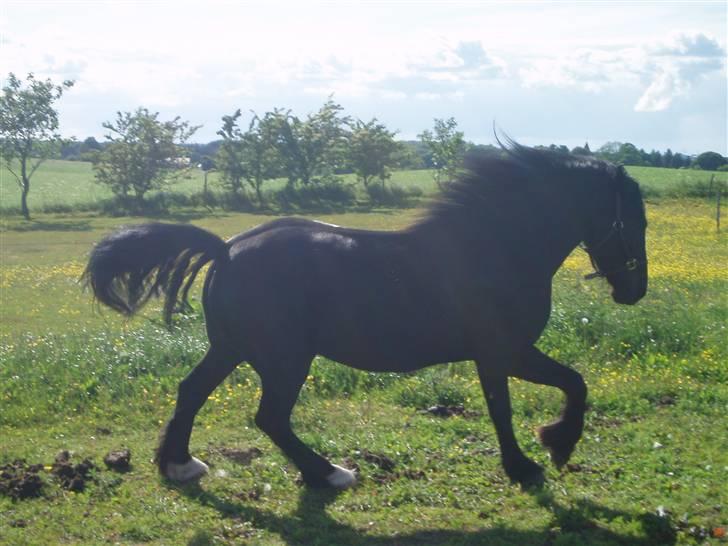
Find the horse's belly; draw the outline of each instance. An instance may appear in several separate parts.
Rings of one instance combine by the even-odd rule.
[[[372,371],[408,372],[439,363],[459,361],[468,358],[462,341],[448,338],[441,334],[435,339],[431,336],[393,337],[386,335],[368,339],[361,337],[355,340],[341,338],[320,344],[317,353],[330,359],[358,369]]]

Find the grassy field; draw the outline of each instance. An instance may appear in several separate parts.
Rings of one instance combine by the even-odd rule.
[[[49,160],[42,165],[32,179],[28,201],[31,212],[66,212],[71,209],[93,210],[98,208],[103,201],[112,198],[112,193],[108,188],[95,182],[93,170],[90,163],[77,161]],[[4,166],[0,166],[0,212],[6,215],[19,213],[20,208],[20,190],[15,179]],[[417,186],[427,193],[432,193],[436,186],[429,171],[394,171],[390,182],[405,187]],[[202,193],[204,185],[204,173],[196,167],[180,178],[178,182],[168,187],[167,191],[188,195]],[[209,191],[221,191],[219,173],[211,172],[208,176]],[[281,179],[268,182],[264,187],[269,190],[282,188],[286,182]],[[344,182],[353,184],[355,179],[354,175],[344,175]]]
[[[543,350],[583,372],[591,391],[585,435],[567,469],[557,473],[533,436],[533,429],[558,413],[560,396],[551,390],[513,380],[514,425],[525,452],[548,468],[546,485],[527,491],[509,483],[499,465],[497,445],[472,364],[455,363],[408,374],[366,374],[317,358],[294,414],[294,425],[305,441],[337,462],[359,469],[360,485],[337,495],[307,490],[296,483],[297,472],[252,422],[260,391],[258,379],[247,365],[242,366],[212,395],[198,418],[192,440],[193,453],[211,463],[212,473],[198,484],[178,488],[159,480],[151,460],[159,426],[172,410],[178,382],[206,350],[203,320],[198,311],[179,321],[171,332],[162,326],[156,303],[130,322],[97,310],[76,282],[91,244],[116,226],[145,219],[41,214],[31,223],[4,214],[0,228],[0,466],[21,458],[41,465],[37,474],[43,484],[38,497],[19,501],[0,493],[0,544],[230,544],[406,545],[429,544],[647,545],[725,543],[720,536],[728,521],[728,493],[724,484],[728,466],[728,297],[728,240],[715,232],[713,204],[689,199],[659,199],[648,204],[651,291],[638,306],[626,308],[613,304],[603,283],[582,281],[581,274],[589,270],[585,256],[575,253],[556,277],[553,316],[541,341]],[[174,212],[170,219],[192,222],[226,237],[271,218],[263,215],[188,210]],[[414,220],[418,209],[319,216],[324,222],[393,230]],[[68,491],[52,466],[60,450],[70,450],[73,464],[89,457],[99,468],[90,472],[83,491]],[[111,449],[131,448],[133,468],[124,474],[106,469],[101,459]],[[443,419],[420,411],[435,404],[463,405],[467,414]],[[632,174],[659,183],[661,171]]]
[[[106,187],[96,183],[90,163],[55,160],[49,160],[41,166],[32,179],[29,206],[32,212],[64,212],[68,209],[97,209],[102,202],[113,196]],[[650,193],[675,193],[698,184],[708,185],[712,175],[724,184],[728,183],[728,173],[710,173],[705,171],[668,169],[644,167],[627,167],[628,172]],[[4,167],[0,167],[0,212],[6,214],[17,214],[20,207],[20,190],[14,178]],[[431,194],[436,187],[430,171],[393,171],[391,182],[395,185],[420,188],[424,194]],[[204,172],[193,168],[188,174],[167,190],[187,195],[202,193],[203,188]],[[219,174],[212,171],[207,178],[211,192],[220,190]],[[268,189],[279,188],[284,185],[283,179],[267,183],[264,187]],[[345,175],[344,181],[354,183],[354,175]]]

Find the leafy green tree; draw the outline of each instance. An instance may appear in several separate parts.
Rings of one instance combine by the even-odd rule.
[[[652,150],[649,155],[649,162],[651,166],[656,167],[663,167],[663,158],[661,153],[657,150]]]
[[[631,143],[609,142],[599,148],[596,155],[604,159],[617,163],[628,165],[635,165],[640,166],[648,163],[645,159],[646,153],[642,150],[637,149],[635,145]]]
[[[446,119],[435,119],[433,131],[425,130],[418,136],[425,144],[429,150],[435,170],[435,181],[440,187],[454,179],[467,149],[463,131],[457,131],[457,123],[453,117]]]
[[[322,179],[329,178],[343,169],[345,163],[348,128],[351,122],[350,118],[341,116],[343,108],[330,98],[316,113],[309,115],[304,121],[293,115],[288,111],[276,110],[270,114],[269,121],[276,135],[276,146],[283,162],[290,187],[297,182],[307,185]]]
[[[412,170],[432,167],[426,163],[430,160],[429,154],[425,146],[420,140],[415,141],[399,141],[400,149],[396,156],[396,163],[398,168]]]
[[[726,158],[715,152],[709,151],[700,154],[694,159],[693,163],[703,170],[716,171],[720,167],[728,162]]]
[[[641,152],[632,143],[625,143],[621,145],[617,155],[617,161],[625,165],[634,165],[641,166],[645,163]]]
[[[678,168],[689,167],[691,163],[690,157],[684,154],[680,153],[675,153],[672,160],[672,168]]]
[[[217,169],[221,176],[222,183],[229,189],[236,193],[242,191],[245,173],[242,137],[242,133],[237,123],[237,121],[241,114],[239,109],[231,116],[223,116],[223,126],[217,133],[223,140],[215,156],[215,162]]]
[[[101,144],[93,136],[89,136],[83,141],[80,146],[80,154],[82,155],[100,151],[102,148]]]
[[[114,194],[126,202],[132,196],[139,207],[143,206],[145,193],[155,189],[159,189],[178,180],[183,172],[180,168],[187,165],[185,150],[180,146],[195,133],[199,126],[193,126],[177,117],[170,121],[163,122],[158,119],[160,113],[152,113],[145,108],[139,108],[133,112],[118,112],[115,121],[102,123],[109,132],[105,137],[109,142],[96,157],[93,166],[97,181],[110,187]]]
[[[349,137],[348,160],[350,167],[367,188],[372,178],[378,178],[382,184],[392,175],[390,170],[396,163],[402,147],[394,138],[397,132],[391,132],[374,118],[366,123],[358,120],[354,123]]]
[[[609,160],[607,161],[619,162],[618,158],[619,150],[623,145],[621,142],[611,141],[607,142],[598,149],[595,154],[598,158]]]
[[[254,113],[246,132],[242,132],[237,123],[241,113],[239,108],[232,116],[223,116],[223,128],[217,133],[224,139],[218,151],[216,165],[222,176],[223,182],[234,191],[238,193],[242,188],[242,181],[246,181],[255,192],[259,204],[263,203],[262,185],[266,180],[277,177],[280,172],[280,159],[276,148],[277,128],[275,113],[266,113],[262,119]]]
[[[63,141],[58,131],[58,114],[53,105],[74,82],[68,79],[60,85],[55,85],[49,78],[44,81],[35,79],[32,73],[28,74],[25,85],[11,72],[0,96],[0,155],[9,172],[14,176],[21,190],[21,212],[26,219],[31,219],[27,201],[33,175],[41,164],[59,151]]]

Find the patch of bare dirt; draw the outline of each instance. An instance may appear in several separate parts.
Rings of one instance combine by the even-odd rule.
[[[43,468],[42,464],[28,465],[25,460],[20,459],[0,467],[0,495],[4,495],[16,500],[20,500],[40,496],[44,483],[42,477],[38,474]]]
[[[131,451],[127,448],[122,448],[124,449],[110,451],[103,459],[107,468],[119,472],[126,472],[130,471],[131,467],[130,463],[131,459]]]
[[[255,447],[244,449],[240,448],[228,447],[223,447],[209,448],[210,453],[214,454],[218,454],[238,464],[245,466],[251,464],[252,460],[261,456],[263,451]]]
[[[93,480],[92,472],[99,469],[90,459],[86,458],[79,463],[73,464],[71,461],[71,456],[69,451],[63,450],[56,455],[55,461],[51,468],[51,472],[59,481],[62,488],[76,492],[80,492],[84,490],[88,481]]]

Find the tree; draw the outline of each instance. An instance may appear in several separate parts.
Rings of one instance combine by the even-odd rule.
[[[672,160],[672,168],[678,168],[687,167],[690,165],[691,161],[690,157],[684,154],[680,153],[675,153]]]
[[[435,181],[440,187],[454,179],[467,149],[463,132],[457,131],[457,123],[453,117],[446,120],[435,118],[434,123],[434,133],[428,130],[423,131],[418,137],[425,143],[430,152],[435,170]]]
[[[596,155],[601,158],[617,163],[628,165],[644,165],[646,162],[645,157],[647,154],[643,150],[639,150],[631,143],[609,142],[600,147]]]
[[[649,155],[649,162],[651,166],[656,167],[663,167],[663,158],[661,153],[657,150],[652,150]]]
[[[277,136],[277,127],[275,113],[267,112],[262,119],[254,112],[247,131],[244,134],[236,123],[242,114],[239,109],[232,116],[223,116],[223,127],[218,133],[223,139],[217,157],[217,166],[222,175],[223,182],[235,192],[240,191],[244,179],[255,192],[259,204],[263,203],[262,185],[266,180],[277,177],[280,172],[280,162],[275,144]]]
[[[241,191],[244,177],[242,134],[238,125],[237,121],[241,114],[239,109],[231,116],[223,116],[223,127],[217,133],[223,139],[215,157],[215,163],[218,170],[221,174],[222,183],[229,189],[236,193]]]
[[[145,108],[139,108],[134,112],[118,112],[115,121],[103,123],[103,127],[110,131],[105,137],[109,142],[96,157],[93,165],[97,181],[110,187],[114,194],[124,200],[133,195],[137,206],[143,206],[144,195],[151,190],[158,189],[178,179],[181,172],[179,167],[186,165],[184,150],[181,145],[195,133],[199,126],[193,126],[177,117],[170,121],[163,122],[158,120],[159,113],[151,113]]]
[[[348,162],[354,172],[367,189],[372,178],[378,178],[382,184],[391,176],[390,168],[396,164],[397,157],[401,152],[401,146],[394,138],[396,132],[388,131],[383,124],[379,123],[374,117],[371,121],[365,123],[358,119],[354,124],[349,137]]]
[[[30,190],[32,177],[40,165],[59,150],[63,140],[58,131],[58,114],[53,105],[74,82],[68,79],[60,85],[56,85],[49,79],[42,81],[36,79],[32,73],[28,73],[25,88],[19,79],[11,72],[0,96],[0,154],[8,170],[15,178],[21,190],[21,211],[24,217],[29,220],[30,216],[27,200]]]
[[[620,148],[624,145],[620,142],[614,141],[609,141],[603,145],[596,151],[595,155],[600,158],[615,162],[616,163]]]
[[[592,155],[588,142],[582,147],[578,146],[577,146],[572,149],[571,153],[577,155],[585,156],[589,156]]]
[[[623,143],[620,147],[617,153],[616,161],[625,165],[635,165],[640,166],[645,164],[641,152],[631,143]]]
[[[343,168],[345,161],[346,142],[351,121],[348,117],[340,117],[342,107],[330,98],[316,113],[309,115],[304,121],[293,115],[288,111],[276,110],[270,114],[269,121],[276,134],[276,146],[284,164],[289,186],[293,186],[298,181],[305,185],[332,176]]]
[[[567,146],[563,145],[558,145],[552,144],[548,146],[549,150],[563,154],[569,154],[569,150]]]
[[[726,158],[715,152],[709,151],[700,154],[694,159],[693,163],[701,168],[702,170],[715,171],[720,167],[728,162]]]

